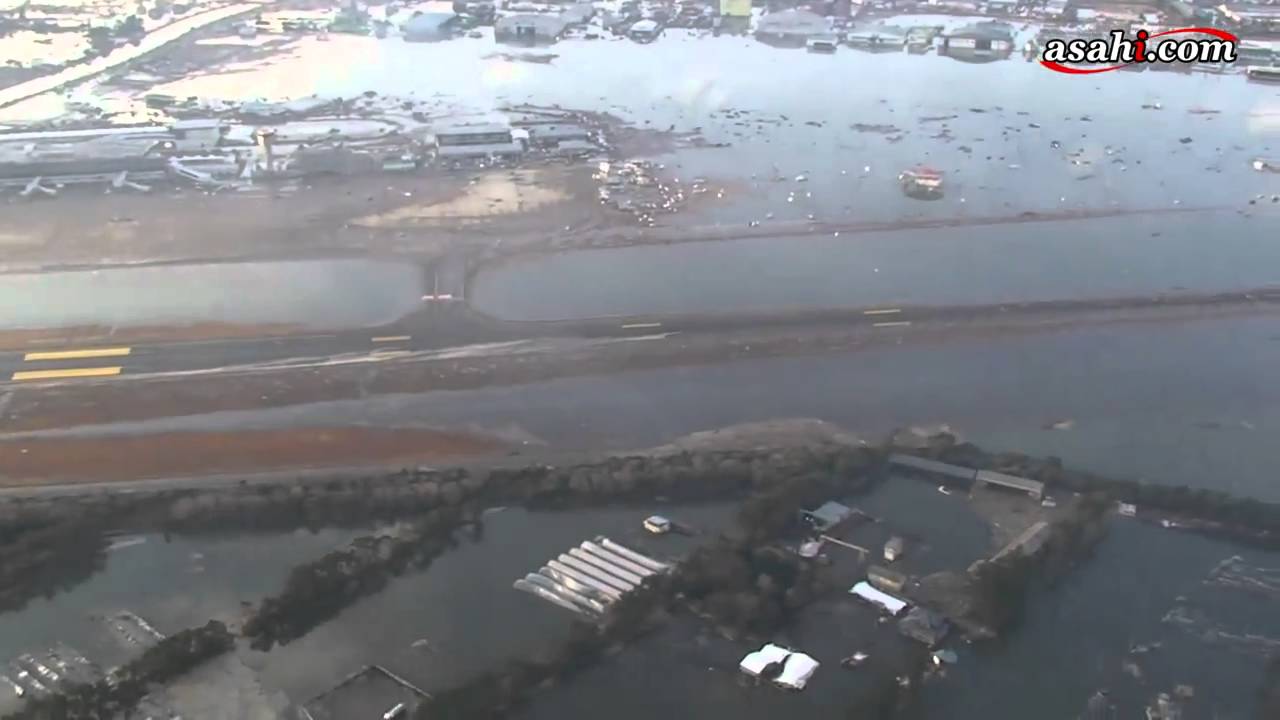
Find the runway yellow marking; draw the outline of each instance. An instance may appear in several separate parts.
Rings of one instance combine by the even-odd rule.
[[[904,327],[912,325],[910,321],[898,321],[896,322],[882,322],[874,323],[873,327],[879,328],[896,327]]]
[[[621,329],[637,329],[658,328],[662,326],[662,324],[658,322],[652,322],[650,323],[634,323],[621,325]]]
[[[888,315],[902,313],[901,309],[897,308],[892,308],[888,309],[876,309],[863,311],[863,315]]]
[[[112,357],[129,356],[132,348],[126,347],[115,347],[113,348],[104,348],[58,351],[42,351],[25,353],[24,362],[39,361]]]
[[[378,343],[401,342],[411,340],[411,335],[400,335],[398,336],[380,336],[371,338],[371,342]]]
[[[12,381],[21,381],[55,379],[72,378],[103,377],[119,375],[123,368],[119,366],[112,367],[82,368],[51,370],[29,371],[14,372],[12,376]]]

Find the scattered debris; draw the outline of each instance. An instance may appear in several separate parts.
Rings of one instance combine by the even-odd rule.
[[[858,122],[848,126],[854,131],[866,133],[877,133],[891,135],[896,135],[902,131],[895,126],[888,124],[871,124]]]
[[[866,652],[858,651],[849,656],[847,656],[840,661],[841,667],[849,669],[859,667],[870,657]]]
[[[1274,159],[1256,158],[1250,163],[1253,169],[1260,172],[1265,172],[1280,173],[1280,160]]]
[[[958,663],[958,655],[953,651],[949,649],[943,649],[932,652],[932,657],[935,665],[948,664],[954,664]]]
[[[904,194],[911,198],[925,200],[933,200],[940,199],[943,195],[943,179],[941,171],[922,166],[918,166],[900,174],[899,178]]]

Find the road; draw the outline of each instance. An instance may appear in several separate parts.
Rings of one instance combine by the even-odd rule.
[[[40,77],[0,90],[0,107],[6,107],[30,98],[97,75],[136,59],[205,26],[259,9],[263,6],[259,3],[238,3],[209,10],[182,18],[150,32],[138,45],[127,45],[117,48],[109,55],[84,63],[70,66],[54,74]]]
[[[1181,294],[1072,301],[1048,301],[993,305],[821,309],[775,313],[693,314],[595,318],[567,321],[531,322],[500,321],[473,311],[462,303],[439,303],[392,326],[273,337],[96,345],[91,347],[52,347],[0,353],[0,386],[190,372],[202,372],[282,365],[300,366],[326,364],[336,359],[433,350],[476,343],[555,338],[619,338],[812,326],[866,327],[874,330],[901,331],[916,325],[958,324],[1024,316],[1068,317],[1074,314],[1144,308],[1212,308],[1280,304],[1280,287],[1208,295]]]

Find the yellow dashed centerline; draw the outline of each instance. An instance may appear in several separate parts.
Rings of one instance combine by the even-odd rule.
[[[397,336],[380,336],[371,338],[371,342],[380,343],[401,342],[411,340],[411,335],[399,335]]]
[[[70,378],[103,377],[119,375],[123,368],[119,366],[112,367],[78,368],[53,370],[21,371],[13,373],[12,381],[23,381]]]
[[[874,323],[873,327],[879,328],[896,327],[904,327],[912,325],[910,321],[898,321],[896,322],[882,322]]]
[[[888,315],[902,313],[901,309],[897,308],[891,308],[887,309],[875,309],[862,311],[864,315]]]
[[[646,329],[663,327],[661,322],[649,322],[647,323],[633,323],[620,325],[622,329]]]
[[[35,361],[42,361],[129,356],[132,348],[126,347],[115,347],[113,348],[103,348],[57,351],[41,351],[25,353],[23,360],[28,362]]]

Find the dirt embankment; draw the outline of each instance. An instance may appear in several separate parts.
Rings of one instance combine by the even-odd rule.
[[[405,465],[500,454],[508,445],[494,438],[467,433],[418,429],[384,429],[336,427],[266,431],[165,433],[140,436],[15,440],[0,442],[0,487],[31,486],[52,482],[69,483],[258,472],[273,470],[348,466],[377,463]]]

